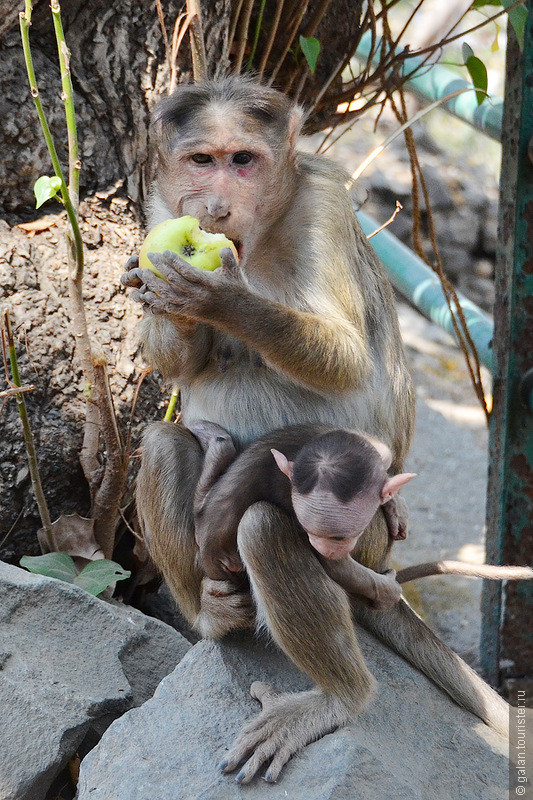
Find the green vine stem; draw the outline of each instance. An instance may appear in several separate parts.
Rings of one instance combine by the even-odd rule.
[[[164,421],[168,422],[172,421],[176,406],[178,397],[180,391],[178,387],[173,387],[169,403],[164,417]]]
[[[122,495],[126,476],[126,469],[123,464],[125,456],[118,431],[116,417],[110,393],[105,389],[107,380],[105,359],[101,351],[94,355],[88,331],[83,295],[84,248],[78,221],[80,163],[70,66],[70,53],[66,44],[61,18],[59,0],[51,0],[51,8],[59,60],[68,139],[69,169],[69,184],[67,188],[46,117],[40,100],[29,42],[29,33],[32,11],[31,0],[25,0],[25,11],[20,13],[20,22],[23,50],[31,92],[56,175],[61,181],[61,197],[67,212],[70,224],[68,239],[69,292],[71,319],[77,354],[84,374],[87,401],[83,443],[80,453],[80,462],[90,489],[97,542],[107,555],[112,551],[114,535],[114,513],[118,508],[118,501]],[[98,458],[100,435],[102,433],[107,449],[106,465],[102,467]]]
[[[69,196],[77,215],[79,203],[79,179],[81,164],[79,157],[79,151],[73,95],[73,90],[70,71],[70,52],[66,44],[61,18],[60,7],[58,0],[51,0],[51,8],[57,44],[62,84],[62,98],[64,103],[68,138],[69,162]]]
[[[83,270],[83,244],[78,222],[76,210],[71,200],[50,130],[39,95],[30,47],[29,38],[29,31],[31,24],[32,7],[31,0],[25,0],[25,11],[19,14],[23,50],[30,88],[52,163],[55,174],[61,181],[61,197],[71,225],[74,241],[74,255],[77,268],[76,272],[82,274]]]
[[[55,545],[50,515],[42,487],[33,437],[28,416],[23,392],[16,394],[17,407],[21,419],[31,481],[48,547],[51,552],[57,549]],[[21,387],[21,383],[9,312],[6,310],[4,314],[4,324],[2,334],[2,338],[6,340],[12,378],[12,382],[15,387]]]

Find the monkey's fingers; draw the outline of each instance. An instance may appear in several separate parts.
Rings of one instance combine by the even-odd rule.
[[[172,284],[179,276],[183,279],[192,283],[204,286],[213,284],[213,272],[201,269],[190,264],[175,253],[167,250],[162,253],[148,253],[148,258],[160,273]]]
[[[240,269],[236,258],[231,248],[227,247],[220,250],[220,255],[222,263],[221,268],[222,272],[227,276],[233,279],[236,279],[240,277]]]
[[[126,267],[128,267],[135,259],[137,263],[129,269],[128,269],[120,276],[120,281],[123,286],[136,288],[140,288],[143,283],[141,276],[142,271],[138,266],[138,258],[133,257],[127,262]]]

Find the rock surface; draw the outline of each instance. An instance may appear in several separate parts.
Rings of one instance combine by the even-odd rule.
[[[86,737],[99,735],[111,721],[133,706],[139,705],[149,698],[162,678],[170,672],[191,646],[170,627],[129,607],[106,603],[67,583],[29,573],[19,568],[0,562],[0,705],[2,712],[0,743],[0,800],[42,800],[55,777],[73,755]]]
[[[248,693],[252,679],[271,681],[279,690],[299,690],[310,686],[275,648],[236,636],[217,644],[202,641],[191,649],[172,674],[165,678],[151,700],[123,716],[108,729],[98,746],[82,761],[77,800],[225,800],[230,798],[312,800],[373,800],[393,797],[397,800],[444,800],[504,800],[508,795],[507,743],[467,712],[459,708],[417,671],[361,630],[361,645],[380,688],[378,699],[350,725],[310,745],[288,763],[277,786],[266,784],[257,776],[249,786],[239,787],[232,776],[223,775],[216,767],[245,722],[259,709]]]

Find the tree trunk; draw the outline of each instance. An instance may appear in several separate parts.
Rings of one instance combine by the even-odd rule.
[[[61,8],[67,43],[71,51],[71,65],[81,149],[81,190],[84,195],[107,188],[123,180],[125,192],[139,208],[146,193],[149,113],[158,97],[167,91],[169,84],[169,68],[155,0],[63,0]],[[40,175],[53,172],[37,120],[27,83],[18,27],[18,13],[11,0],[0,0],[0,80],[3,90],[0,99],[0,139],[5,156],[0,163],[0,180],[3,190],[0,200],[0,211],[19,215],[34,208],[33,184]],[[48,0],[35,0],[30,38],[40,92],[62,162],[66,163],[64,118],[56,48]],[[322,48],[315,76],[309,76],[298,98],[307,104],[350,50],[359,29],[362,0],[334,0],[313,35],[319,38]],[[231,64],[223,56],[233,13],[238,4],[237,0],[202,0],[208,65],[211,75],[223,73]],[[257,67],[273,24],[276,2],[267,0],[253,68]],[[265,72],[266,79],[277,66],[285,48],[289,31],[279,26]],[[176,16],[183,11],[183,0],[162,0],[167,32],[170,41]],[[280,86],[302,61],[301,53],[298,59],[291,48],[277,77]],[[188,39],[185,35],[178,59],[181,76],[186,80],[190,74],[190,53]],[[322,4],[321,0],[312,0],[298,30],[306,35]],[[250,20],[248,42],[252,40],[260,4],[255,2]],[[324,109],[311,120],[310,129],[319,129],[327,115]],[[245,68],[252,48],[247,43],[244,63]],[[290,92],[296,94],[298,80]],[[296,4],[285,3],[286,11]]]

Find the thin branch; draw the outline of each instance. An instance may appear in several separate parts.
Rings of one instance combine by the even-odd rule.
[[[396,205],[395,209],[393,213],[387,221],[366,237],[368,241],[369,240],[386,228],[392,223],[398,214],[403,208],[402,204],[396,199]]]
[[[260,80],[262,79],[276,36],[284,5],[285,0],[276,0],[276,9],[272,26],[263,55],[262,56],[259,67],[259,72],[258,76]]]
[[[225,55],[226,59],[229,59],[230,55],[234,42],[236,32],[242,8],[244,0],[238,0],[234,13],[232,17],[229,29],[228,36],[226,51]]]
[[[473,91],[482,91],[473,87],[464,87],[442,97],[420,110],[397,129],[380,145],[372,151],[369,155],[352,174],[349,183],[350,186],[358,180],[361,175],[366,169],[384,150],[388,146],[403,132],[408,128],[410,128],[414,123],[439,106],[466,92]]]
[[[172,42],[171,61],[171,75],[168,93],[172,94],[176,87],[177,81],[177,59],[182,40],[191,23],[193,16],[191,13],[182,13],[177,18],[174,26]]]
[[[131,445],[133,421],[134,414],[137,406],[140,390],[146,376],[152,372],[152,367],[146,367],[141,373],[138,379],[134,392],[127,431],[125,447],[125,453],[129,455],[131,451]]]
[[[258,17],[256,23],[254,36],[250,55],[247,64],[247,69],[249,70],[252,68],[255,55],[261,30],[264,13],[266,4],[266,0],[261,0],[261,2]]]
[[[195,81],[199,81],[206,80],[208,75],[207,61],[204,38],[201,10],[199,0],[187,0],[187,10],[192,16],[189,28],[190,34],[190,42],[193,67],[193,76]]]
[[[161,0],[156,0],[156,7],[161,30],[162,34],[169,71],[172,72],[172,64],[173,66],[170,44],[164,18],[164,14],[161,3]]]
[[[46,540],[51,552],[57,549],[54,538],[50,515],[41,482],[33,436],[30,425],[23,393],[19,391],[16,395],[17,405],[23,428],[23,433],[32,485]],[[9,312],[5,310],[2,331],[2,347],[5,363],[7,351],[11,368],[11,382],[7,373],[6,375],[7,382],[21,389],[21,383]]]
[[[307,10],[309,0],[301,0],[296,19],[288,39],[278,63],[277,67],[274,69],[268,82],[269,87],[273,84],[294,41],[298,30]]]
[[[247,41],[249,26],[254,3],[254,0],[245,0],[244,12],[242,15],[242,19],[239,36],[237,55],[235,60],[233,69],[238,74],[241,72]]]

